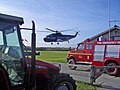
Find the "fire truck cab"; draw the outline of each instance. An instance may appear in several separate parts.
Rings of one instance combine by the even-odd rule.
[[[111,41],[111,40],[109,41],[101,41],[87,42],[89,41],[85,42],[79,43],[76,49],[74,50],[70,50],[68,53],[67,58],[67,62],[70,64],[84,64],[98,66],[120,66],[120,40],[115,41]],[[107,69],[106,72],[111,75],[118,75],[120,72],[119,68],[109,68],[111,69]],[[76,69],[78,67],[74,66],[69,66],[71,70],[72,69]]]

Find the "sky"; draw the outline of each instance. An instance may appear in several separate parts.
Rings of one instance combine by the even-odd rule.
[[[53,32],[48,33],[44,32],[36,32],[37,38],[37,47],[76,47],[77,45],[77,43],[81,42],[86,39],[94,36],[95,35],[100,33],[112,27],[116,24],[116,25],[120,26],[120,22],[111,22],[109,28],[109,21],[116,20],[120,20],[120,0],[0,0],[0,13],[12,15],[22,17],[24,18],[24,25],[20,26],[23,27],[31,27],[31,23],[32,19],[34,22],[35,20],[36,30],[46,31],[45,29],[46,27],[49,28],[56,30],[60,30],[75,29],[75,31],[63,32],[62,34],[65,34],[74,35],[76,30],[80,31],[78,36],[75,38],[70,40],[70,43],[66,42],[62,42],[58,45],[55,43],[52,45],[49,43],[44,42],[43,39],[44,37]],[[22,38],[27,40],[29,42],[25,42],[24,41],[25,45],[30,46],[31,42],[31,32],[29,31],[22,31]]]

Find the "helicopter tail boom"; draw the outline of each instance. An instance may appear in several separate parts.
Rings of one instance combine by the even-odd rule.
[[[72,38],[75,38],[78,34],[80,32],[76,32],[75,36],[74,34]]]
[[[78,35],[78,32],[76,32],[75,37]]]

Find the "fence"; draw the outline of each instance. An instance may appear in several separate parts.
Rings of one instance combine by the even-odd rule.
[[[85,80],[83,81],[91,84],[94,84],[98,78],[99,77],[106,72],[106,69],[111,68],[120,68],[120,66],[97,66],[89,65],[91,66],[81,65],[77,65],[69,64],[69,66],[73,66],[74,68],[74,66],[80,68],[79,72],[83,72],[78,74],[77,74],[81,79],[80,80],[82,81]],[[85,68],[89,68],[89,73],[87,69],[87,73],[86,74],[86,70],[82,70],[80,69],[84,67]],[[77,71],[78,71],[78,70],[77,69]],[[84,74],[84,72],[85,72],[85,73]],[[83,75],[80,75],[81,74]]]
[[[102,75],[102,74],[106,72],[106,69],[111,68],[120,68],[120,66],[91,66],[90,75],[90,84],[93,84],[96,80],[96,79]]]

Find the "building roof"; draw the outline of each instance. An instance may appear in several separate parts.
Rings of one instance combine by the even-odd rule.
[[[88,39],[91,41],[97,38],[106,34],[107,33],[109,33],[109,31],[118,30],[120,30],[120,27],[115,25],[115,26],[109,29],[104,31],[104,32],[98,34]],[[86,40],[85,39],[85,41],[86,41]]]

